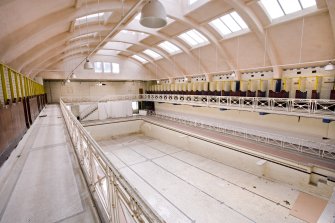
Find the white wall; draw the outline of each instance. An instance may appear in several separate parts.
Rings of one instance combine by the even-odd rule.
[[[140,63],[134,60],[123,57],[115,56],[111,56],[96,55],[90,59],[91,63],[98,62],[107,62],[118,63],[120,67],[120,74],[108,73],[95,73],[94,70],[85,70],[82,63],[74,72],[78,79],[101,80],[150,80],[155,79],[155,75],[148,69]],[[48,71],[42,72],[38,75],[44,78],[42,79],[64,79],[68,78],[74,66],[79,64],[83,59],[83,57],[79,57],[73,58],[70,57],[56,66],[51,68],[52,72]]]
[[[102,82],[106,84],[105,86],[97,86],[97,81],[91,82],[72,82],[64,84],[64,81],[45,81],[44,84],[45,88],[48,98],[48,103],[59,103],[60,97],[75,96],[73,97],[88,96],[93,96],[102,97],[108,95],[136,94],[138,94],[140,88],[145,89],[145,82],[124,82],[126,81],[118,82]]]
[[[139,133],[140,131],[140,127],[143,123],[143,121],[141,120],[136,120],[134,121],[129,121],[113,123],[101,125],[89,126],[85,127],[85,128],[91,135],[95,140],[100,140],[109,139],[113,137],[114,136],[122,135],[135,133]]]
[[[321,119],[309,118],[293,116],[270,114],[265,115],[261,115],[257,112],[249,112],[245,111],[229,110],[221,111],[217,108],[199,107],[195,107],[184,105],[175,105],[167,103],[155,103],[155,109],[158,111],[169,111],[178,113],[195,115],[199,116],[219,119],[244,124],[267,128],[299,134],[306,134],[314,136],[319,138],[326,137],[330,138],[335,139],[335,122],[327,123],[323,123]]]

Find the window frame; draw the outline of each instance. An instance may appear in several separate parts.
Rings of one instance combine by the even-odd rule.
[[[118,63],[113,62],[99,61],[95,61],[94,64],[94,73],[105,74],[119,74],[120,72],[120,64]],[[101,66],[101,72],[97,72],[96,65],[96,64],[100,64]],[[105,64],[110,64],[110,69],[111,67],[110,71],[106,71],[105,68]]]
[[[135,54],[130,57],[134,59],[136,59],[134,60],[141,62],[139,63],[145,64],[149,62],[149,61],[142,57],[138,55]]]
[[[195,29],[190,29],[178,35],[179,40],[180,39],[192,48],[197,48],[203,46],[204,46],[210,43],[208,39],[202,34],[197,30]],[[201,39],[202,40],[201,42],[197,41],[197,39]],[[192,42],[194,42],[197,44],[192,44]],[[195,35],[190,35],[193,34]]]
[[[210,21],[208,24],[210,26],[217,32],[221,35],[222,38],[226,38],[230,36],[235,36],[249,31],[250,30],[247,24],[239,14],[235,11],[231,11],[218,17]],[[236,24],[232,24],[238,29],[234,30],[230,23],[227,23],[227,17],[232,22]]]
[[[158,60],[163,58],[164,57],[160,54],[150,49],[145,49],[147,50],[144,50],[141,52],[148,56],[152,58],[154,60]]]
[[[316,8],[317,6],[316,0],[313,0],[315,4],[314,5],[308,4],[301,3],[305,1],[306,0],[271,0],[274,1],[278,4],[275,4],[277,8],[276,11],[281,10],[280,13],[282,15],[274,17],[271,13],[270,11],[274,11],[272,10],[268,10],[274,5],[268,6],[271,4],[264,4],[264,1],[266,0],[258,0],[258,3],[261,7],[265,13],[268,17],[268,19],[272,22],[281,21],[285,21],[293,17],[295,17],[301,15],[305,15],[305,12],[312,12],[309,10],[312,10]],[[281,2],[283,2],[284,1],[288,1],[293,2],[293,1],[297,2],[300,7],[300,10],[289,12],[285,11],[285,7],[283,7]]]
[[[182,52],[182,50],[177,46],[169,41],[164,41],[160,43],[157,46],[159,47],[171,55],[174,55]],[[172,44],[171,45],[171,46],[168,45]]]

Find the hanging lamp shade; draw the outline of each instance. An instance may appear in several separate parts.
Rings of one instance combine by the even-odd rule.
[[[84,69],[87,70],[92,70],[94,68],[92,62],[91,63],[87,57],[85,64],[84,62]]]
[[[76,78],[76,76],[73,72],[71,75],[71,78]]]
[[[335,65],[333,65],[330,61],[329,64],[327,64],[324,68],[325,71],[330,71],[335,70]]]
[[[157,0],[152,0],[142,7],[141,13],[140,24],[145,27],[152,28],[159,28],[164,27],[167,23],[166,16],[166,12],[161,2]]]

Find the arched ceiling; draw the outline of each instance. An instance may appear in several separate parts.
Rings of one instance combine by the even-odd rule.
[[[169,22],[167,26],[160,29],[151,29],[141,26],[136,18],[142,7],[148,0],[139,1],[135,0],[59,0],[55,1],[37,0],[0,1],[0,60],[17,70],[29,74],[33,77],[38,75],[43,77],[43,70],[59,70],[74,57],[84,59],[105,37],[109,36],[91,57],[93,61],[95,56],[100,49],[104,49],[107,42],[127,44],[125,48],[114,47],[115,56],[104,55],[106,60],[112,60],[116,57],[131,63],[136,63],[144,67],[148,73],[155,74],[159,70],[161,79],[196,74],[235,71],[237,74],[242,71],[264,68],[273,70],[275,75],[279,77],[286,64],[296,64],[297,67],[319,65],[320,61],[335,60],[335,0],[315,0],[317,5],[280,18],[271,20],[260,0],[199,0],[189,6],[188,0],[161,0],[167,12]],[[235,11],[246,24],[248,28],[222,37],[209,23],[214,20]],[[193,28],[208,40],[208,44],[192,47],[177,36]],[[178,47],[182,51],[177,54],[171,54],[158,46],[162,41],[168,41]],[[162,59],[156,60],[143,53],[148,48],[161,55]],[[97,13],[103,13],[96,20],[89,17],[76,22],[76,19]],[[137,55],[146,59],[149,63],[142,64],[130,56]],[[120,25],[119,21],[131,10],[129,17]],[[109,34],[117,24],[121,27],[110,36]],[[94,33],[90,37],[74,38],[90,33]],[[64,78],[68,75],[64,69]]]

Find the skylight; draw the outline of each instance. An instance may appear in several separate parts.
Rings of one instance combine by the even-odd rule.
[[[179,48],[175,45],[168,41],[165,41],[157,45],[166,51],[170,54],[175,54],[181,52],[181,49]]]
[[[156,60],[159,59],[163,58],[162,57],[161,55],[149,49],[147,49],[142,52],[144,53]]]
[[[200,33],[197,30],[193,29],[192,29],[178,36],[180,38],[192,47],[194,47],[202,45],[209,42],[207,38],[205,37]]]
[[[198,1],[199,0],[188,0],[188,4],[191,5]]]
[[[101,55],[110,56],[114,56],[121,52],[122,51],[117,50],[105,49],[101,49],[97,51],[97,54]]]
[[[70,39],[69,41],[71,42],[72,41],[79,40],[77,39],[86,38],[93,37],[98,33],[94,32],[93,33],[83,34]]]
[[[316,5],[316,4],[315,0],[260,0],[260,2],[263,6],[267,12],[271,19],[274,19],[285,16],[289,14],[304,10],[305,9]]]
[[[118,63],[104,62],[94,62],[94,69],[95,73],[112,73],[116,74],[120,73],[120,65]]]
[[[75,25],[78,25],[83,24],[87,22],[98,21],[99,19],[101,20],[104,14],[103,11],[102,13],[98,13],[92,14],[78,18],[77,19],[76,18]]]
[[[103,49],[111,49],[124,50],[128,48],[134,44],[129,43],[119,42],[108,42],[104,45]]]
[[[116,40],[118,38],[134,38],[138,41],[140,41],[144,39],[149,36],[148,34],[141,32],[126,30],[122,30],[115,36]],[[122,34],[125,35],[129,35],[129,37],[122,36]],[[130,37],[131,36],[133,37]]]
[[[239,31],[248,29],[248,27],[242,18],[234,11],[234,12],[227,14],[210,22],[209,24],[218,32],[223,36]]]
[[[132,55],[131,57],[141,62],[142,63],[146,63],[149,62],[145,59],[137,55]]]

